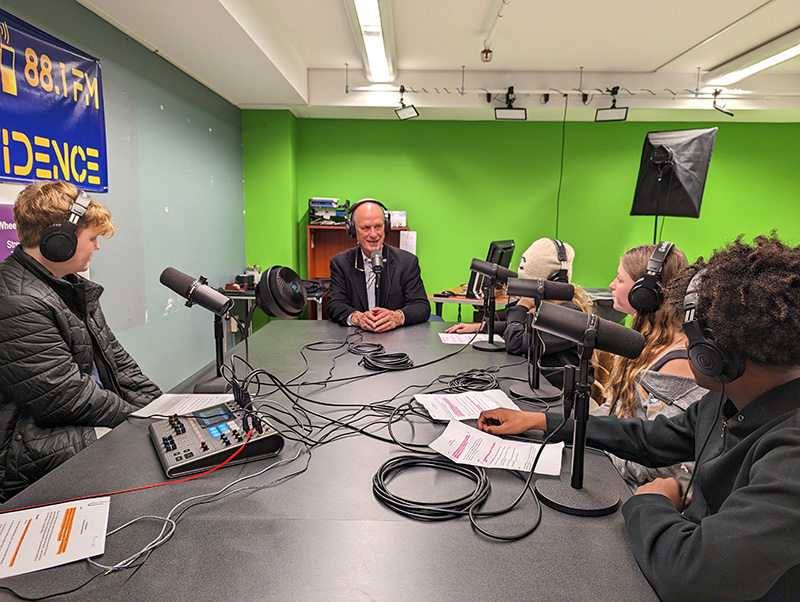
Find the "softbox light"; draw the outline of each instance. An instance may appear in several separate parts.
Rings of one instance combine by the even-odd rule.
[[[643,149],[633,203],[630,215],[650,215],[657,216],[699,217],[703,193],[713,148],[718,128],[659,132],[651,132],[647,134]]]
[[[307,296],[304,285],[298,274],[288,267],[273,266],[262,276],[256,289],[256,305],[267,315],[284,319],[291,319],[299,316],[306,304]]]

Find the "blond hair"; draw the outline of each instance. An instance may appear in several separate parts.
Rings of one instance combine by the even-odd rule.
[[[79,189],[70,183],[62,181],[46,181],[32,184],[23,189],[18,195],[13,210],[19,241],[23,248],[31,248],[39,245],[42,233],[47,227],[60,224],[68,217],[70,208],[80,193]],[[94,227],[100,236],[110,238],[114,233],[114,227],[110,212],[97,201],[91,200],[86,212],[79,220],[77,227],[78,232],[90,226]]]

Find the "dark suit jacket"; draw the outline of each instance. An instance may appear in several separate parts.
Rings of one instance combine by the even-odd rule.
[[[392,310],[401,310],[405,316],[404,325],[412,325],[426,321],[430,315],[430,305],[422,281],[417,257],[409,252],[384,244],[383,253],[385,260],[377,302],[377,306]],[[368,304],[363,259],[360,248],[357,246],[334,255],[330,262],[331,281],[327,311],[330,319],[345,326],[348,318],[355,311],[368,311]]]

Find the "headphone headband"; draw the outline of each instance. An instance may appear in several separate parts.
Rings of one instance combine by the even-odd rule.
[[[356,238],[356,230],[353,217],[356,209],[360,206],[367,203],[373,203],[377,205],[383,210],[384,220],[384,234],[388,234],[391,229],[391,221],[389,211],[380,201],[372,198],[364,198],[349,206],[346,212],[345,229],[347,234],[353,238]]]
[[[688,352],[689,358],[696,370],[702,374],[713,378],[717,378],[724,383],[729,383],[743,375],[745,364],[744,359],[737,351],[723,347],[714,340],[712,331],[704,327],[697,316],[698,300],[697,291],[706,273],[704,268],[693,276],[687,288],[683,301],[684,313],[683,329],[688,339]]]
[[[347,209],[347,213],[352,216],[354,212],[357,208],[363,204],[370,203],[376,204],[381,207],[384,212],[388,212],[388,208],[379,201],[375,199],[371,198],[364,198],[359,200],[353,204]]]
[[[652,252],[645,267],[645,275],[635,282],[628,295],[628,301],[632,308],[639,312],[654,312],[659,308],[663,300],[663,294],[660,276],[663,269],[664,262],[674,246],[673,242],[661,241]]]
[[[649,273],[658,277],[663,269],[663,265],[667,256],[673,247],[674,243],[667,241],[661,241],[653,251],[647,263],[646,270]]]
[[[568,257],[565,245],[558,239],[550,239],[556,247],[558,261],[559,261],[561,265],[560,269],[553,272],[546,278],[550,281],[569,283],[568,272]]]

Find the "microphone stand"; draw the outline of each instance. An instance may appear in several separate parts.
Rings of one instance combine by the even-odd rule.
[[[497,278],[497,264],[492,264],[493,266],[491,275],[488,279],[490,284],[486,285],[486,279],[484,279],[484,319],[487,320],[488,328],[488,341],[477,341],[472,344],[472,347],[477,350],[493,352],[505,351],[505,344],[494,342],[494,317],[496,304],[495,289]]]
[[[569,365],[565,374],[564,415],[567,419],[574,408],[573,446],[572,455],[571,480],[568,485],[564,480],[536,479],[535,488],[538,497],[546,505],[556,510],[569,514],[583,516],[603,516],[615,512],[620,504],[619,496],[602,480],[590,475],[585,477],[584,472],[584,460],[586,445],[586,430],[589,416],[590,370],[589,364],[594,348],[597,331],[598,319],[596,315],[589,314],[588,326],[582,340],[579,344],[579,365],[574,387],[568,386],[568,379],[573,380],[575,367]]]
[[[223,364],[223,354],[224,326],[223,317],[215,313],[214,318],[215,356],[216,374],[196,384],[194,388],[194,393],[227,393],[232,386],[223,378],[221,368]]]
[[[525,332],[529,334],[527,351],[528,367],[528,382],[517,384],[510,387],[510,392],[516,397],[524,399],[545,400],[556,400],[563,394],[545,378],[545,384],[541,386],[539,359],[542,354],[542,342],[539,335],[533,327],[533,312],[529,311],[526,315],[525,326]],[[536,302],[541,303],[541,299]]]

